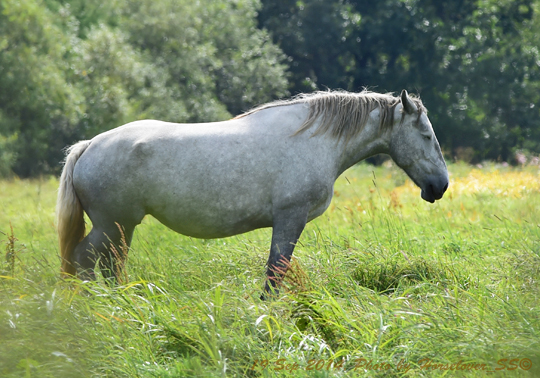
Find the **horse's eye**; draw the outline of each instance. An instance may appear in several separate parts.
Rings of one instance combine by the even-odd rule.
[[[431,140],[432,139],[431,135],[425,135],[423,136],[425,140]]]

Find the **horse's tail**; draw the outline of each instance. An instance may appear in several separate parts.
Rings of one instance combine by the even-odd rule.
[[[77,244],[84,238],[85,230],[85,225],[83,215],[83,208],[73,186],[73,173],[76,162],[89,146],[92,141],[81,141],[72,146],[67,150],[68,154],[66,158],[60,181],[57,200],[56,210],[57,228],[59,241],[61,261],[61,271],[65,276],[76,275],[76,268],[72,262],[72,254]]]

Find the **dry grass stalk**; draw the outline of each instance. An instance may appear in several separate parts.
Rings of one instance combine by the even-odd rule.
[[[119,285],[126,284],[128,281],[128,276],[127,271],[125,267],[127,260],[129,248],[126,241],[124,229],[119,223],[115,222],[116,225],[121,235],[120,242],[118,248],[111,242],[110,248],[113,255],[115,259],[115,263],[113,266],[116,268],[114,273]]]

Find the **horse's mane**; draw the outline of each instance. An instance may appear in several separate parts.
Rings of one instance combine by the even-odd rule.
[[[365,90],[359,93],[340,91],[320,91],[308,94],[301,94],[287,100],[280,100],[261,105],[234,118],[239,119],[268,108],[304,103],[309,105],[309,115],[294,135],[298,134],[312,127],[318,118],[322,117],[318,127],[314,135],[322,134],[329,132],[333,136],[339,139],[343,138],[347,141],[360,132],[367,122],[371,112],[378,107],[380,111],[380,121],[379,128],[381,132],[391,127],[394,122],[394,114],[395,106],[401,102],[400,97],[395,97],[392,93],[382,94]],[[408,95],[418,108],[418,116],[427,111],[419,98],[413,95]]]

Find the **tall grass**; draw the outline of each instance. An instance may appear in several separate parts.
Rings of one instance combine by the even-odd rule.
[[[53,220],[56,179],[0,181],[0,232],[5,257],[0,264],[0,376],[5,377],[329,377],[540,376],[539,284],[540,270],[540,181],[538,167],[515,169],[493,166],[475,170],[463,165],[451,165],[451,185],[444,199],[432,205],[422,201],[417,190],[399,169],[360,165],[346,172],[336,183],[334,199],[327,212],[307,226],[295,250],[293,261],[278,300],[260,302],[271,230],[261,230],[226,239],[198,240],[175,234],[149,217],[137,229],[122,284],[112,288],[101,281],[86,283],[60,279]]]

